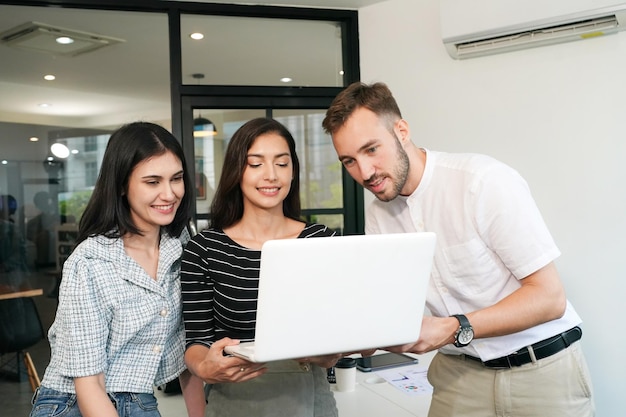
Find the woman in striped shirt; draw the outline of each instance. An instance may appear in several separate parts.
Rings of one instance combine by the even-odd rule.
[[[336,403],[326,378],[326,368],[334,365],[339,355],[273,362],[268,365],[251,363],[239,358],[223,355],[226,346],[254,339],[261,248],[264,242],[271,239],[302,238],[331,236],[335,233],[324,225],[306,223],[300,220],[299,165],[293,137],[283,125],[273,119],[259,118],[245,123],[233,136],[227,148],[222,176],[212,203],[210,228],[195,236],[189,243],[183,255],[181,278],[187,345],[185,360],[190,371],[212,387],[207,402],[205,416],[291,416],[308,417],[337,416]]]

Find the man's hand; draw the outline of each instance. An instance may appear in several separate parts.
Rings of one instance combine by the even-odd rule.
[[[413,343],[383,348],[386,350],[397,353],[402,353],[409,352],[419,354],[423,354],[437,349],[453,342],[455,333],[459,326],[457,318],[451,317],[442,317],[424,316],[419,339]]]

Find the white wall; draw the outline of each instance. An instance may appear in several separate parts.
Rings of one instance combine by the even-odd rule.
[[[447,55],[440,38],[439,2],[435,0],[388,0],[359,10],[361,61],[361,79],[366,82],[383,81],[392,89],[412,130],[413,141],[418,145],[436,150],[487,153],[513,166],[525,177],[563,254],[557,261],[569,298],[583,319],[583,345],[593,378],[598,416],[618,415],[626,382],[623,350],[626,345],[623,304],[626,291],[626,130],[626,33],[588,40],[457,62]]]

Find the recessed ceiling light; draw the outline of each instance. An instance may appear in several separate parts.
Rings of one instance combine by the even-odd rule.
[[[279,80],[284,83],[288,83],[292,81],[292,78],[288,77],[284,77]]]
[[[43,78],[48,81],[51,81],[56,79],[56,77],[55,76],[51,74],[48,74],[43,77]]]
[[[191,39],[198,40],[200,40],[204,38],[204,35],[202,33],[196,32],[189,35]]]
[[[38,142],[39,140],[39,138],[37,137],[31,137],[30,136],[29,141],[34,142]]]
[[[46,108],[51,106],[51,104],[45,103],[40,103],[38,106],[42,108]]]
[[[340,70],[339,73],[340,75],[344,75],[344,71],[342,70]]]
[[[7,165],[8,163],[8,161],[6,160],[2,160],[2,162],[0,162],[4,165]]]
[[[74,43],[74,39],[73,39],[70,37],[65,36],[61,36],[61,37],[56,38],[56,42],[60,44],[66,45]]]
[[[75,154],[74,155],[79,153],[80,152],[76,149],[72,149],[71,152],[71,154]]]
[[[53,144],[52,144],[50,149],[53,155],[54,155],[59,158],[63,159],[68,157],[70,153],[70,152],[69,148],[65,145],[61,143],[55,143]]]

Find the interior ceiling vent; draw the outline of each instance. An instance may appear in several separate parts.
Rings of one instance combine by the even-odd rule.
[[[121,42],[126,40],[81,31],[57,27],[38,22],[33,21],[15,27],[0,34],[0,42],[8,46],[53,54],[63,56],[75,56]],[[58,38],[66,38],[71,39],[70,43],[59,43]]]

